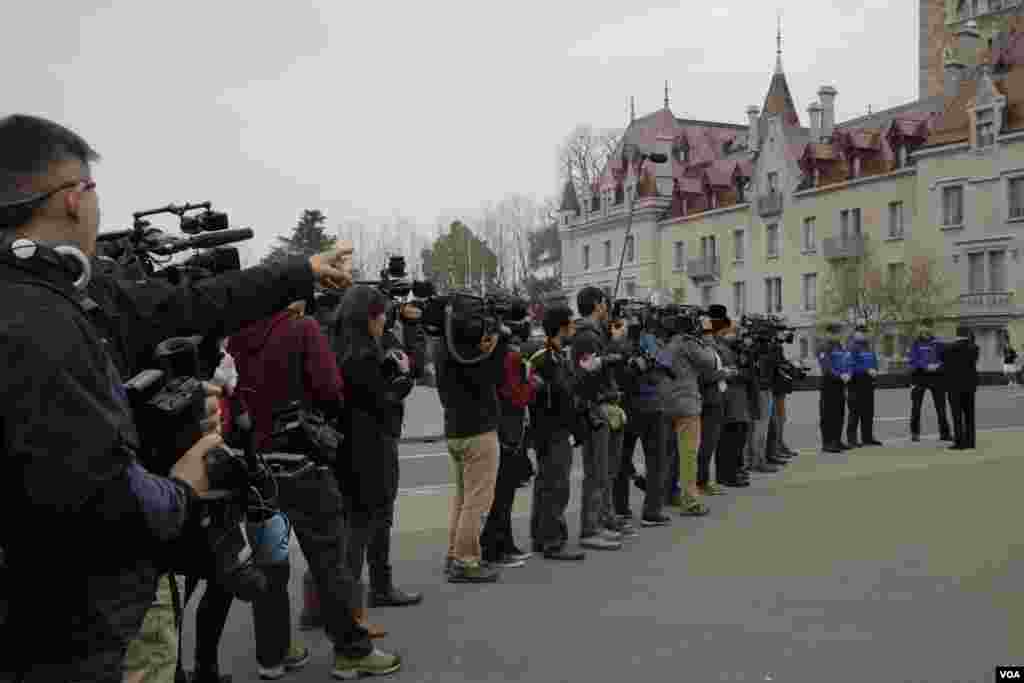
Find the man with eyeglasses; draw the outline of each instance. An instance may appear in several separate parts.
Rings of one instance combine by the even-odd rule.
[[[221,331],[227,335],[297,299],[309,298],[316,278],[338,288],[352,281],[345,269],[352,249],[332,250],[301,263],[255,268],[180,288],[114,282],[90,271],[101,216],[90,165],[99,157],[80,136],[53,122],[33,116],[15,115],[0,119],[0,301],[0,364],[5,368],[0,385],[0,515],[0,540],[7,566],[9,617],[0,632],[0,681],[121,682],[126,652],[153,601],[161,570],[154,559],[165,543],[179,535],[197,497],[209,488],[204,456],[220,444],[216,404],[202,428],[209,433],[187,451],[166,478],[149,473],[135,461],[139,440],[123,386],[125,375],[139,371],[129,362],[166,337]]]

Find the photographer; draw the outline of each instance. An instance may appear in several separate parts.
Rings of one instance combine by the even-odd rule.
[[[361,620],[366,618],[366,596],[362,579],[368,548],[376,536],[384,531],[389,532],[398,485],[398,451],[404,400],[413,388],[409,358],[399,350],[386,351],[382,344],[391,300],[374,286],[358,285],[347,291],[342,300],[336,336],[338,365],[345,380],[345,403],[341,428],[346,435],[335,467],[342,488],[349,533],[348,564],[353,577],[359,587],[353,601]]]
[[[571,472],[573,451],[570,441],[571,435],[579,428],[573,396],[575,389],[575,375],[566,347],[576,332],[570,308],[557,306],[548,308],[544,315],[543,326],[546,337],[545,347],[532,355],[529,360],[530,372],[539,382],[538,396],[531,410],[532,433],[537,453],[537,475],[534,485],[534,499],[531,516],[532,548],[552,560],[579,561],[585,558],[584,553],[567,549],[568,535],[565,514],[571,495]]]
[[[776,380],[778,363],[777,347],[774,330],[767,331],[761,328],[756,328],[752,332],[755,338],[751,350],[756,369],[758,390],[759,409],[757,418],[753,421],[747,448],[749,454],[748,460],[751,471],[762,473],[777,473],[785,461],[774,457],[774,448],[769,449],[769,434],[775,408],[773,388]]]
[[[318,465],[294,476],[283,473],[275,478],[278,491],[278,505],[291,521],[324,605],[321,616],[335,647],[334,672],[338,675],[357,672],[390,673],[400,664],[397,656],[373,650],[368,638],[378,634],[376,627],[367,625],[355,597],[359,591],[357,579],[347,562],[343,508],[338,482],[344,483],[310,443],[304,453]],[[236,358],[240,379],[240,393],[246,396],[253,416],[257,449],[262,452],[275,451],[274,416],[276,407],[296,401],[331,420],[342,417],[345,387],[336,360],[317,321],[305,315],[306,301],[295,301],[283,312],[249,326],[231,338],[228,349]],[[293,642],[289,649],[287,640],[264,646],[276,649],[276,659],[262,651],[261,674],[298,669],[310,656]],[[282,640],[289,631],[290,612],[283,614],[260,609],[262,602],[257,600],[254,621],[258,631],[275,628],[265,621],[276,618]],[[284,580],[288,572],[282,567],[278,571]]]
[[[635,533],[632,527],[616,518],[612,508],[612,482],[618,474],[621,455],[624,415],[617,405],[620,397],[611,369],[604,365],[602,358],[606,353],[619,351],[612,347],[612,338],[608,330],[609,302],[603,291],[595,287],[586,287],[577,294],[577,307],[583,318],[577,323],[572,348],[574,370],[577,374],[577,393],[583,412],[590,424],[590,431],[584,435],[583,452],[584,474],[580,537],[580,546],[602,550],[620,550],[623,532]],[[619,328],[615,342],[621,340],[626,330]]]
[[[750,485],[749,478],[744,466],[744,458],[752,421],[758,414],[758,395],[755,365],[749,359],[747,350],[740,345],[737,327],[727,317],[722,320],[713,320],[712,325],[719,343],[718,350],[724,366],[731,370],[727,377],[727,387],[724,398],[723,427],[716,453],[716,477],[719,484],[730,487],[746,487]]]
[[[723,305],[711,305],[708,311],[710,325],[703,328],[703,339],[714,355],[715,365],[713,371],[701,377],[701,388],[702,402],[700,446],[698,452],[697,487],[703,495],[722,495],[726,492],[711,480],[711,462],[720,442],[724,422],[725,396],[728,387],[727,380],[732,371],[724,365],[720,345],[714,335],[715,331],[728,323],[727,310]]]
[[[635,472],[633,465],[633,454],[638,443],[642,444],[645,467],[643,486],[645,494],[640,525],[647,527],[670,525],[672,519],[664,513],[667,465],[666,449],[667,435],[667,423],[658,399],[657,386],[658,378],[652,360],[657,356],[658,344],[656,337],[649,332],[641,331],[634,340],[627,337],[627,354],[633,358],[629,365],[620,365],[617,369],[617,381],[623,390],[627,422],[623,441],[622,460],[619,473],[614,483],[615,511],[624,519],[631,519],[629,488],[630,481]],[[644,356],[637,356],[642,350]]]
[[[674,334],[668,344],[658,353],[657,362],[666,378],[659,384],[659,392],[666,416],[671,419],[678,451],[679,467],[679,483],[681,490],[681,515],[686,516],[703,516],[709,514],[709,508],[701,502],[701,493],[697,485],[698,452],[700,447],[702,400],[700,385],[702,379],[716,371],[716,359],[712,350],[700,337],[703,329],[711,325],[694,310],[681,312],[673,317],[670,328]]]
[[[504,361],[505,380],[498,390],[500,401],[499,441],[500,452],[494,499],[481,535],[482,558],[484,562],[504,568],[521,567],[531,555],[520,550],[515,541],[512,528],[512,512],[516,491],[531,475],[532,465],[526,452],[524,428],[527,408],[534,400],[539,380],[529,376],[520,349],[522,333],[520,328],[509,342]]]
[[[10,615],[2,637],[5,653],[0,679],[23,681],[121,681],[125,653],[154,597],[160,569],[155,560],[165,543],[180,533],[196,498],[209,488],[204,457],[223,443],[215,427],[180,459],[168,479],[150,474],[134,460],[139,444],[121,378],[136,367],[131,360],[163,338],[219,326],[232,331],[311,288],[316,276],[340,285],[349,277],[340,269],[346,254],[339,250],[313,257],[308,263],[256,269],[180,289],[97,280],[100,304],[84,294],[90,260],[95,253],[100,211],[89,164],[99,158],[81,137],[50,121],[18,114],[0,121],[0,284],[6,304],[0,323],[5,365],[2,425],[7,466],[0,481],[0,499],[8,519],[28,518],[32,524],[4,526],[2,540],[13,586]],[[38,540],[89,537],[90,549],[68,574],[65,544]],[[37,585],[46,585],[50,607],[44,620],[30,601]]]
[[[438,345],[436,361],[439,397],[444,411],[445,432],[450,456],[454,464],[456,487],[452,504],[446,565],[450,583],[483,583],[498,581],[500,569],[483,563],[480,541],[482,520],[493,504],[499,457],[498,429],[500,412],[497,390],[503,383],[506,346],[490,323],[482,318],[483,311],[476,300],[468,296],[456,296],[451,299],[450,324],[453,335],[449,340],[454,350],[444,340]]]

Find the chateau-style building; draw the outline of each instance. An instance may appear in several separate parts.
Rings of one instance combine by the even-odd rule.
[[[1024,338],[1021,250],[1024,245],[1024,32],[1018,32],[1014,13],[989,44],[972,21],[955,27],[943,47],[942,90],[896,108],[841,122],[835,120],[836,87],[819,87],[816,101],[806,108],[805,126],[789,89],[779,54],[762,106],[747,107],[747,125],[680,118],[672,111],[667,98],[662,109],[629,123],[619,148],[596,183],[579,191],[572,183],[565,184],[560,213],[563,288],[572,303],[582,286],[597,285],[612,293],[623,253],[621,296],[658,296],[704,305],[721,302],[733,312],[782,313],[799,329],[792,355],[812,361],[823,285],[830,265],[862,255],[869,246],[882,267],[879,276],[913,287],[919,264],[935,262],[953,281],[955,303],[945,325],[964,318],[979,329],[983,370],[999,369],[1002,340],[1008,330],[1015,344]],[[905,331],[884,330],[879,347],[889,366],[900,363],[910,341]],[[643,152],[664,154],[664,164],[642,157]],[[629,243],[622,244],[631,221]]]

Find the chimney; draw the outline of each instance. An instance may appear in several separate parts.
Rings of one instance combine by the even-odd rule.
[[[819,103],[815,102],[808,107],[808,111],[810,123],[810,136],[811,142],[816,143],[820,142],[822,134],[822,118],[823,108]]]
[[[837,94],[837,90],[831,86],[822,86],[818,91],[819,98],[822,109],[820,132],[821,140],[830,141],[832,136],[835,124],[835,98]]]
[[[967,66],[975,66],[978,62],[979,52],[983,46],[981,36],[978,30],[977,24],[974,20],[970,20],[955,32],[957,48],[957,53],[959,60]]]
[[[752,105],[746,109],[748,120],[748,149],[756,153],[759,149],[759,107]]]
[[[654,151],[665,155],[667,160],[663,163],[655,164],[655,172],[657,192],[658,196],[665,197],[671,197],[673,192],[673,162],[672,155],[673,137],[665,135],[659,135],[656,139],[656,143]]]

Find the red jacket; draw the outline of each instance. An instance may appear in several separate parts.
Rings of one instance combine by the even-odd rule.
[[[516,350],[508,350],[504,358],[504,381],[498,389],[500,408],[499,435],[503,443],[517,443],[521,438],[526,409],[535,398],[538,383],[536,378],[531,376],[527,381],[523,381],[524,368],[521,353]]]
[[[249,409],[255,427],[257,448],[261,450],[267,449],[274,407],[285,404],[290,398],[289,355],[294,353],[303,355],[302,370],[303,397],[307,404],[323,409],[330,415],[339,413],[343,399],[343,382],[335,357],[317,321],[306,317],[294,321],[286,310],[270,318],[250,325],[229,339],[227,351],[234,357],[239,377],[236,393],[240,393]]]

